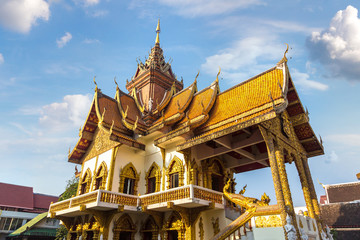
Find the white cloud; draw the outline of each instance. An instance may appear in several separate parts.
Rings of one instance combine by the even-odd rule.
[[[73,127],[77,127],[82,126],[88,113],[91,103],[90,95],[82,95],[67,95],[64,97],[62,102],[56,102],[46,105],[41,108],[41,117],[39,118],[40,124],[52,130],[59,131]]]
[[[17,32],[26,33],[30,31],[32,26],[36,24],[38,19],[48,21],[50,15],[50,11],[48,2],[41,0],[0,0],[0,24],[7,28]]]
[[[157,0],[158,3],[167,7],[172,7],[176,13],[182,16],[189,17],[207,16],[223,14],[235,11],[235,10],[247,8],[256,5],[264,5],[265,3],[261,0],[224,0],[220,1],[218,0],[181,0],[183,1],[175,0]],[[148,5],[153,4],[152,1],[136,0],[132,0],[129,7],[132,8],[139,8],[142,15],[145,13],[146,15],[150,12],[146,12],[148,8]],[[142,10],[145,9],[145,12]]]
[[[312,33],[308,43],[313,58],[318,60],[326,66],[328,66],[333,76],[345,78],[349,80],[359,80],[360,70],[360,20],[358,17],[358,9],[350,5],[344,10],[338,11],[331,21],[329,28],[321,32],[317,31]]]
[[[62,48],[63,47],[72,39],[72,35],[68,32],[66,32],[65,35],[60,38],[61,39],[56,40],[56,42],[58,46],[58,48]]]
[[[339,157],[338,156],[334,150],[333,150],[326,156],[325,161],[327,163],[332,163],[337,162],[339,161]]]
[[[274,59],[281,60],[286,45],[278,43],[276,38],[271,36],[264,37],[249,37],[236,41],[231,47],[222,50],[217,54],[207,57],[205,62],[201,67],[207,74],[216,75],[220,66],[224,77],[224,78],[233,80],[234,83],[238,83],[247,79],[248,78],[258,74],[276,65],[277,61]]]
[[[93,6],[99,4],[100,0],[74,0],[75,3],[81,5],[86,6],[84,7]]]
[[[92,44],[99,43],[101,42],[97,39],[89,39],[87,38],[82,42],[86,44]]]
[[[358,147],[360,147],[360,134],[334,134],[326,137],[326,140],[337,143],[338,144],[349,146]]]
[[[317,90],[324,91],[328,89],[329,87],[328,85],[312,80],[309,79],[310,77],[308,73],[299,72],[297,69],[293,68],[291,70],[291,74],[292,78],[295,83],[295,85],[306,91],[307,90]]]
[[[2,54],[0,52],[0,65],[4,63],[4,58]]]
[[[96,17],[95,18],[99,17],[103,17],[107,15],[108,15],[109,12],[106,10],[94,10],[96,11],[88,12],[86,13],[92,17]]]

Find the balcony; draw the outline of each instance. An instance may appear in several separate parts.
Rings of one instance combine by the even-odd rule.
[[[223,204],[224,202],[222,193],[209,189],[194,185],[186,185],[186,186],[170,189],[165,191],[148,194],[141,196],[137,196],[103,190],[97,190],[89,193],[74,197],[70,199],[51,204],[50,207],[49,212],[53,217],[58,216],[62,216],[71,217],[86,214],[85,209],[89,209],[103,211],[113,210],[122,207],[127,211],[139,211],[140,207],[145,207],[149,210],[160,211],[168,211],[167,206],[167,202],[172,202],[176,205],[183,207],[190,208],[205,206],[214,203],[215,208],[220,209],[224,208]]]

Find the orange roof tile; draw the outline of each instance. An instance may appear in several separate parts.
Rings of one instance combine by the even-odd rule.
[[[211,107],[210,105],[212,105],[211,102],[217,93],[217,88],[218,87],[214,86],[203,90],[202,91],[195,94],[188,108],[187,115],[190,121],[191,120],[196,118],[203,114],[205,114],[209,111]],[[177,124],[180,125],[187,122],[187,118],[184,118]]]
[[[196,89],[196,83],[193,83],[192,85],[173,96],[166,108],[164,113],[164,120],[168,119],[172,117],[176,114],[183,112],[186,108],[190,102]],[[152,125],[157,125],[162,122],[163,118],[163,117],[161,117]]]
[[[126,132],[128,131],[126,127],[122,124],[121,120],[121,116],[119,110],[117,106],[117,102],[113,99],[107,96],[100,93],[97,100],[98,108],[99,112],[98,113],[98,118],[100,118],[104,117],[103,122],[109,126],[111,126],[113,121],[114,121],[114,128],[120,129]],[[104,114],[104,110],[105,108],[105,112]]]
[[[257,76],[219,94],[213,107],[209,114],[210,116],[207,122],[199,128],[204,129],[235,116],[236,116],[271,102],[270,95],[270,91],[273,99],[276,100],[282,98],[282,92],[279,85],[283,86],[284,80],[283,70],[278,68],[274,68]]]

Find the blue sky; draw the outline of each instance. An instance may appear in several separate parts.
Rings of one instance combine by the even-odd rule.
[[[67,180],[73,176],[75,165],[67,162],[67,154],[70,146],[74,146],[93,96],[94,86],[92,80],[95,75],[97,83],[104,93],[110,96],[115,96],[114,76],[124,91],[125,82],[135,74],[137,58],[144,59],[154,44],[157,19],[161,18],[160,42],[167,59],[173,58],[172,67],[179,80],[182,76],[186,86],[192,83],[199,69],[198,89],[206,87],[215,79],[219,65],[222,69],[220,85],[222,91],[272,67],[281,59],[286,47],[285,42],[290,45],[288,66],[303,104],[310,111],[310,122],[316,134],[322,136],[326,154],[309,160],[318,195],[324,194],[316,179],[326,184],[356,181],[355,173],[360,172],[360,129],[358,124],[360,96],[360,20],[358,14],[359,2],[327,0],[312,1],[216,0],[134,0],[130,1],[96,0],[0,0],[0,102],[2,123],[0,127],[0,158],[2,165],[0,169],[0,181],[34,187],[35,192],[58,195],[63,191]],[[248,184],[248,195],[258,197],[265,191],[274,198],[270,168],[238,175],[238,187]],[[287,168],[295,205],[300,205],[304,203],[294,163]]]

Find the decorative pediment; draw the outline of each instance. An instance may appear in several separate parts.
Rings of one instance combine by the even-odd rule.
[[[95,133],[94,140],[90,146],[88,150],[83,157],[83,160],[86,161],[99,155],[119,145],[120,145],[120,143],[115,141],[110,140],[110,133],[105,130],[101,128],[98,128]]]

